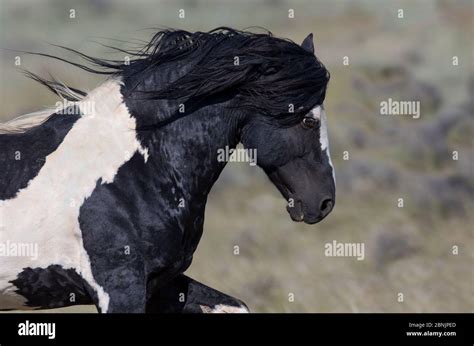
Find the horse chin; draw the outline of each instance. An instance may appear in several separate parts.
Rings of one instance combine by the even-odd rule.
[[[316,216],[305,214],[303,204],[300,200],[295,200],[293,206],[290,207],[289,204],[286,208],[292,220],[296,222],[303,222],[307,224],[315,224],[319,222],[324,219],[324,217]]]
[[[320,222],[323,218],[319,217],[307,217],[305,216],[303,221],[305,222],[303,223],[310,224],[315,224]]]

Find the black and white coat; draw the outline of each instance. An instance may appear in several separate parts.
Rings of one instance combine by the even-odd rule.
[[[5,246],[37,245],[38,253],[30,256],[0,256],[0,309],[48,308],[79,304],[89,304],[93,301],[102,312],[125,311],[143,312],[147,302],[135,302],[146,298],[147,274],[143,272],[147,266],[151,272],[164,267],[169,270],[169,279],[184,271],[189,264],[196,245],[194,239],[188,254],[180,247],[176,253],[165,246],[170,241],[185,241],[183,232],[191,232],[202,227],[203,216],[193,210],[199,206],[178,207],[180,194],[176,189],[153,191],[148,174],[160,175],[151,171],[158,162],[151,159],[148,150],[139,141],[136,131],[137,121],[130,113],[122,97],[120,80],[111,79],[90,93],[83,100],[71,105],[72,109],[59,110],[40,125],[23,133],[0,135],[2,167],[0,205],[2,216],[0,239]],[[156,192],[170,197],[169,213],[188,213],[195,222],[191,225],[179,225],[165,219]],[[154,229],[156,235],[150,240],[142,233],[146,229]],[[121,303],[111,304],[110,295],[118,285],[116,299]],[[210,307],[203,305],[203,309],[222,309],[217,305]],[[236,311],[244,308],[234,303]],[[29,120],[35,122],[35,116]]]
[[[294,199],[296,207],[288,210],[295,221],[318,222],[330,212],[334,204],[335,183],[328,145],[325,113],[322,105],[317,105],[305,116],[318,127],[297,124],[290,128],[266,121],[261,122],[247,110],[228,108],[231,99],[225,98],[202,104],[185,117],[179,118],[156,131],[143,133],[140,129],[152,120],[168,119],[171,106],[167,100],[144,100],[130,91],[136,84],[132,76],[115,76],[76,102],[54,112],[45,112],[11,122],[0,126],[0,242],[4,247],[37,244],[37,256],[0,256],[0,310],[34,308],[52,308],[78,304],[95,304],[100,312],[246,312],[248,308],[242,302],[184,276],[202,234],[207,195],[226,163],[216,160],[217,150],[227,147],[233,148],[241,141],[246,147],[258,149],[262,167],[287,200]],[[140,86],[144,89],[179,77],[180,71],[172,69],[152,76]],[[301,177],[293,181],[295,168]]]

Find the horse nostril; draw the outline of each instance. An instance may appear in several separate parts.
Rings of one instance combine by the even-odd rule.
[[[333,202],[332,199],[328,198],[322,201],[320,208],[321,213],[325,216],[331,211],[333,206]]]

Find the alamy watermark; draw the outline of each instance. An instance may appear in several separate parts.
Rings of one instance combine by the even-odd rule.
[[[389,99],[380,103],[380,115],[405,115],[412,116],[413,119],[419,119],[421,114],[420,111],[420,101],[399,101],[389,98]]]
[[[88,101],[74,102],[63,99],[65,100],[55,102],[55,111],[57,114],[68,115],[82,114],[87,115],[95,115],[95,101]]]
[[[324,247],[325,249],[325,256],[330,257],[356,257],[358,261],[364,260],[365,256],[365,243],[344,243],[334,240],[330,243],[326,243]]]
[[[55,335],[56,325],[54,322],[30,322],[28,319],[24,322],[18,324],[18,336],[45,336],[49,339],[55,339]]]
[[[217,158],[218,162],[248,162],[250,166],[255,166],[257,163],[257,149],[235,148],[230,148],[228,145],[224,148],[219,148],[217,151]]]
[[[0,257],[29,257],[33,260],[38,260],[38,244],[36,243],[11,242],[8,239],[6,242],[0,242]]]

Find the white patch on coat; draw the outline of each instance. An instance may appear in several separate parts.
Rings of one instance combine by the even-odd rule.
[[[333,166],[330,154],[328,135],[327,126],[327,119],[325,109],[321,106],[317,106],[311,110],[313,117],[320,120],[320,142],[322,151],[326,150],[326,154],[328,158],[328,161],[331,167],[333,177],[334,185],[336,185],[336,180],[334,166]]]
[[[45,268],[51,265],[59,265],[66,269],[73,268],[82,276],[97,293],[100,307],[103,313],[108,310],[109,296],[93,277],[90,260],[84,247],[79,222],[79,210],[85,199],[91,195],[99,178],[103,183],[111,183],[120,167],[130,159],[135,152],[141,152],[146,163],[149,154],[140,144],[136,137],[136,121],[129,113],[120,92],[121,83],[117,80],[109,80],[91,92],[82,100],[78,102],[80,108],[94,111],[82,115],[73,126],[57,149],[46,157],[45,163],[35,178],[12,199],[0,202],[0,242],[25,242],[38,244],[38,257],[35,261],[30,257],[0,257],[0,309],[17,308],[28,308],[17,304],[24,303],[24,299],[15,293],[16,288],[9,281],[16,279],[18,274],[26,267],[38,267]],[[83,107],[85,102],[92,103],[95,107]]]
[[[219,304],[212,307],[201,305],[201,308],[204,313],[247,313],[251,312],[243,305],[239,306],[235,306],[220,304]]]

